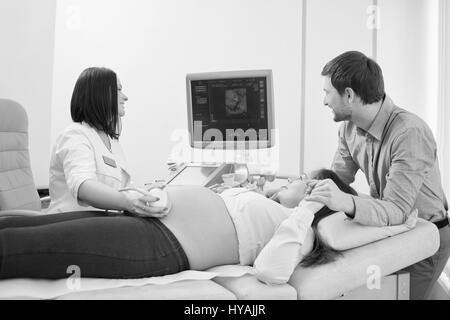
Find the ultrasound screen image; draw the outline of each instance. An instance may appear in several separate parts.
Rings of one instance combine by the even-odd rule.
[[[267,139],[268,122],[267,113],[267,82],[265,77],[252,77],[248,78],[199,80],[192,81],[191,85],[192,105],[192,118],[194,122],[201,123],[202,137],[205,132],[210,129],[221,131],[223,138],[227,140],[227,129],[237,132],[245,132],[250,129],[254,129],[258,136],[247,137],[246,135],[245,139],[250,140],[263,140]],[[259,136],[261,130],[265,130],[264,137]]]

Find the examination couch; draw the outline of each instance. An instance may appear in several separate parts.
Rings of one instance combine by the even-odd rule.
[[[202,272],[188,271],[180,274],[157,278],[126,280],[104,279],[82,279],[78,282],[68,274],[68,279],[50,280],[14,279],[0,281],[0,299],[104,299],[213,300],[264,300],[281,299],[285,300],[308,299],[409,299],[409,274],[401,270],[434,254],[439,246],[439,234],[435,225],[419,218],[415,227],[408,231],[361,246],[343,251],[343,255],[335,262],[311,268],[305,268],[298,266],[287,284],[270,286],[259,281],[253,273],[252,268],[243,266],[221,266]],[[28,120],[24,109],[17,103],[10,100],[0,99],[0,219],[12,215],[29,215],[42,214],[40,200],[36,191],[30,166],[28,147]]]

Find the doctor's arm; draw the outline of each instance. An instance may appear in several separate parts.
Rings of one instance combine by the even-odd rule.
[[[146,205],[147,202],[153,202],[159,199],[151,195],[143,195],[139,198],[131,197],[125,192],[119,192],[113,188],[93,179],[89,179],[84,181],[80,186],[78,192],[78,199],[91,206],[102,209],[111,210],[123,210],[144,217],[152,217],[159,218],[164,217],[166,213],[162,212],[164,208],[151,207]]]

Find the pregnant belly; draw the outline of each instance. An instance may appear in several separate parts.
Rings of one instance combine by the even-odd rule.
[[[191,269],[196,270],[203,270],[214,266],[228,264],[235,264],[239,263],[238,251],[238,243],[235,229],[222,198],[207,188],[196,186],[168,186],[166,189],[173,207],[167,217],[160,219],[174,234],[181,244],[189,260]]]

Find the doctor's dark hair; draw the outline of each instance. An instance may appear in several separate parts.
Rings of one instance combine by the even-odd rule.
[[[330,77],[333,86],[341,96],[345,93],[345,88],[351,88],[357,96],[359,96],[364,104],[371,104],[382,100],[385,95],[384,81],[382,71],[379,65],[373,60],[362,53],[357,51],[348,51],[338,56],[326,64],[322,71],[321,75]]]
[[[117,77],[115,72],[109,69],[93,67],[83,71],[76,82],[72,96],[71,103],[71,116],[73,121],[79,123],[85,122],[94,128],[105,133],[113,139],[119,139],[118,128],[119,117],[118,112]]]
[[[318,223],[323,219],[337,212],[325,207],[324,207],[316,213],[311,226],[314,232],[314,241],[312,251],[304,257],[300,264],[301,266],[308,267],[324,264],[335,261],[342,253],[330,247],[320,236],[317,229]],[[351,187],[341,180],[337,174],[334,171],[326,169],[321,169],[314,175],[313,179],[323,180],[326,179],[331,179],[338,187],[342,191],[349,194],[357,195],[357,192]]]

